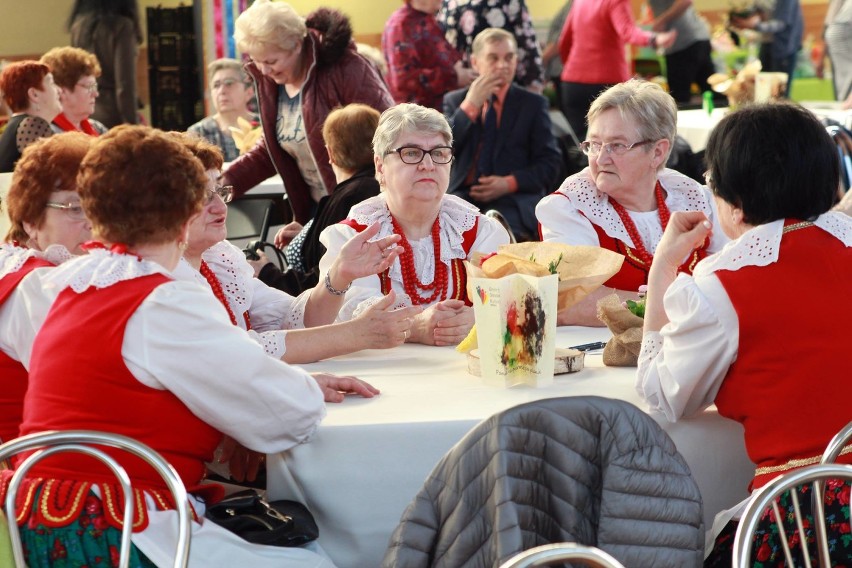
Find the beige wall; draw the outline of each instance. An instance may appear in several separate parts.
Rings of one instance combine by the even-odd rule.
[[[39,54],[55,46],[68,44],[68,36],[64,28],[71,0],[39,0],[15,3],[14,8],[8,7],[14,0],[0,0],[2,16],[0,20],[0,56]],[[321,5],[340,9],[351,17],[356,34],[380,34],[385,21],[392,12],[401,5],[402,0],[291,0],[291,4],[299,13],[306,14]],[[560,7],[564,0],[526,0],[532,16],[537,23],[548,20]],[[729,0],[695,0],[694,6],[699,10],[723,10],[728,6]],[[180,0],[140,0],[140,7],[155,6],[174,7],[180,5]],[[826,4],[828,0],[801,0],[803,4]],[[640,4],[642,0],[633,0],[635,4]]]

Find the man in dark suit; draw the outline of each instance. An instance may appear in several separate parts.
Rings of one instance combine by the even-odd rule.
[[[478,34],[474,40],[471,63],[479,75],[469,88],[453,91],[444,95],[444,111],[453,131],[455,160],[452,167],[448,192],[460,196],[483,210],[496,209],[505,217],[518,240],[533,240],[538,232],[534,208],[542,197],[556,188],[561,155],[552,132],[547,99],[512,84],[517,64],[517,49],[514,37],[502,29],[488,28]]]

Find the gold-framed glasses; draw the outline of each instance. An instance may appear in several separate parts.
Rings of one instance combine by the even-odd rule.
[[[222,200],[226,204],[232,201],[233,197],[234,189],[232,185],[218,185],[213,189],[208,191],[208,196],[205,204],[210,204],[213,200],[217,194]]]
[[[427,153],[429,154],[433,163],[442,165],[450,163],[453,158],[453,151],[451,147],[447,146],[440,146],[427,150],[413,146],[404,146],[387,152],[386,154],[397,153],[404,163],[413,165],[421,163]]]
[[[73,220],[78,221],[85,221],[87,218],[83,209],[79,203],[69,203],[47,202],[45,207],[64,211],[67,216]]]
[[[652,140],[647,140],[639,141],[629,145],[617,142],[611,143],[604,143],[597,141],[592,141],[586,140],[580,144],[580,148],[585,155],[590,156],[598,156],[603,148],[609,155],[615,155],[620,156],[625,154],[632,148],[655,142]]]
[[[98,93],[98,84],[96,81],[90,83],[78,82],[76,85],[82,88],[87,91],[91,94]]]

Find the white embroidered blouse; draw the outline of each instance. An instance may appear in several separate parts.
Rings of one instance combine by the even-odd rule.
[[[536,214],[544,241],[554,241],[572,245],[601,245],[594,227],[598,226],[609,236],[617,239],[634,248],[635,246],[618,215],[610,204],[608,196],[597,189],[588,167],[567,178],[556,192],[542,199],[536,207]],[[728,240],[718,223],[718,216],[712,194],[696,181],[674,170],[664,168],[657,177],[666,192],[665,202],[670,211],[703,211],[714,226],[712,238],[707,252],[719,251]],[[659,243],[663,233],[657,210],[648,212],[636,212],[628,211],[647,250],[653,252]]]
[[[439,213],[441,249],[441,259],[449,268],[453,259],[468,259],[474,251],[485,253],[496,252],[499,245],[508,244],[509,238],[504,228],[497,222],[480,214],[478,209],[458,197],[445,194]],[[355,317],[381,297],[381,283],[377,275],[357,279],[346,294],[344,304],[338,315],[337,321],[345,321]],[[365,227],[379,222],[381,228],[375,238],[380,239],[394,234],[391,217],[384,195],[379,194],[362,202],[350,209],[348,218]],[[320,282],[324,281],[325,275],[344,244],[357,233],[354,228],[343,224],[336,224],[328,227],[321,233],[320,240],[327,250],[320,262]],[[434,245],[431,235],[419,240],[409,242],[413,251],[416,272],[425,284],[433,282],[435,271]],[[397,307],[411,306],[412,302],[404,290],[400,263],[398,259],[389,268],[389,279],[397,297]],[[470,252],[465,252],[463,245],[464,233],[473,228],[478,219],[477,233]],[[448,297],[454,293],[451,281],[448,285]]]

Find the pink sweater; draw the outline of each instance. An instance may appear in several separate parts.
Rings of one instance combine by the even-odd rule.
[[[560,55],[564,65],[561,77],[562,81],[589,84],[613,84],[626,81],[631,75],[625,55],[625,44],[648,46],[653,34],[636,26],[631,10],[630,0],[574,0],[562,30],[559,42]]]

